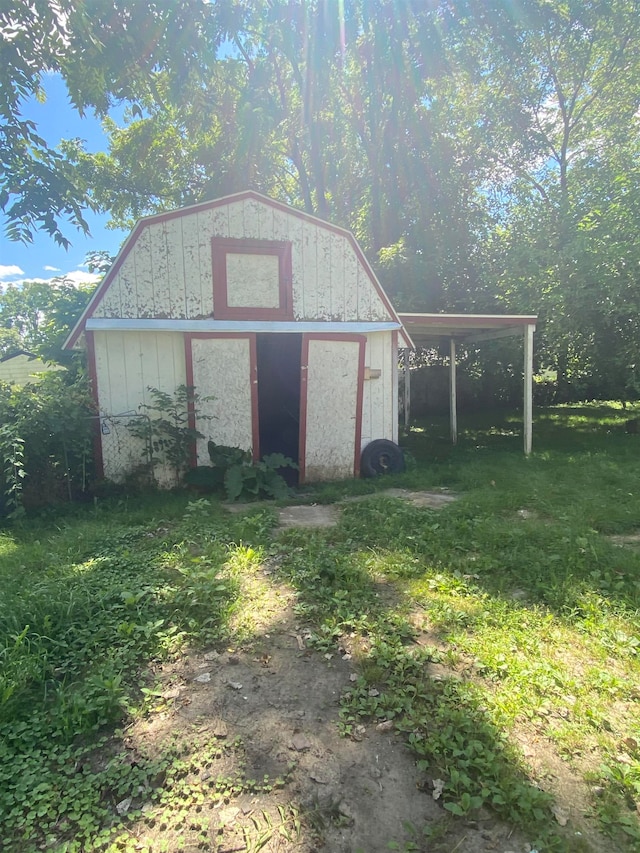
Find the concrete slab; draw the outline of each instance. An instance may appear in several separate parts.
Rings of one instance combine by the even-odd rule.
[[[301,505],[282,508],[278,510],[279,522],[278,529],[285,529],[293,527],[331,527],[338,523],[340,515],[340,505]],[[404,500],[416,507],[423,508],[439,509],[455,500],[457,496],[441,492],[413,491],[397,488],[393,488],[377,492],[343,499],[340,503],[362,501],[382,495]]]
[[[301,505],[281,508],[278,510],[279,522],[278,526],[281,530],[293,527],[304,527],[311,528],[335,526],[339,519],[339,509],[333,505]]]

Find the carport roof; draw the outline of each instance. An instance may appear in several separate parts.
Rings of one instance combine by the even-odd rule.
[[[440,342],[443,338],[469,343],[522,334],[527,327],[536,325],[537,315],[509,315],[398,313],[400,320],[417,346],[426,346]]]

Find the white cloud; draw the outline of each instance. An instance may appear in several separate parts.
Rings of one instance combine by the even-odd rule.
[[[77,285],[77,284],[89,282],[94,283],[100,280],[102,276],[94,273],[90,273],[80,269],[71,272],[65,273],[62,277]]]
[[[48,265],[46,265],[42,268],[46,271],[56,272],[60,272],[60,268]]]
[[[12,278],[19,275],[24,275],[24,271],[20,267],[16,265],[4,265],[0,264],[0,279]]]
[[[39,277],[17,278],[12,278],[19,273],[11,273],[12,280],[9,282],[4,283],[19,286],[27,282],[32,282],[48,284],[63,279],[71,284],[76,286],[85,283],[95,283],[101,279],[100,275],[90,273],[79,269],[70,272],[62,273],[46,278]],[[0,292],[2,292],[2,277],[1,272],[3,268],[0,265]],[[18,271],[24,276],[23,270]]]

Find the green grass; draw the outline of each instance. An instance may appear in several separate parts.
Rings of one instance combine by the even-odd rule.
[[[260,506],[241,516],[230,516],[216,503],[170,494],[83,507],[21,522],[0,532],[0,846],[11,852],[116,850],[118,836],[137,813],[114,818],[113,805],[142,789],[155,804],[175,803],[182,811],[196,804],[203,792],[184,781],[190,764],[215,763],[217,746],[204,740],[195,748],[176,743],[161,756],[149,754],[127,765],[122,729],[129,721],[159,706],[153,667],[180,655],[186,647],[242,641],[253,631],[252,602],[243,592],[242,575],[268,554],[297,593],[297,611],[320,651],[335,654],[339,645],[352,647],[360,677],[343,699],[338,724],[345,736],[355,736],[360,725],[389,719],[414,752],[426,778],[442,780],[444,810],[464,819],[483,805],[524,831],[538,851],[586,851],[594,829],[611,837],[612,850],[640,850],[637,808],[640,794],[640,549],[617,546],[607,535],[640,531],[640,436],[626,435],[623,422],[635,412],[604,404],[546,409],[536,416],[533,456],[523,457],[518,417],[462,418],[458,446],[449,446],[444,421],[421,424],[404,441],[413,461],[403,476],[319,486],[306,492],[306,500],[330,502],[349,495],[372,493],[366,501],[345,504],[338,528],[273,535],[273,512]],[[524,739],[540,744],[582,782],[588,814],[575,816],[564,831],[554,819],[554,782],[536,775],[519,745]],[[406,488],[447,488],[460,498],[440,511],[421,509],[377,493],[390,485]],[[243,789],[244,781],[220,782],[227,797]]]

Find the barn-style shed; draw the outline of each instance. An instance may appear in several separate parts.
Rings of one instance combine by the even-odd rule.
[[[193,423],[205,436],[197,445],[194,462],[208,464],[207,440],[251,450],[254,458],[280,451],[300,464],[300,482],[357,476],[362,449],[375,439],[398,440],[398,348],[412,345],[398,317],[351,233],[250,190],[139,221],[69,338],[66,347],[86,346],[101,421],[100,448],[104,477],[118,479],[141,462],[141,447],[123,440],[122,429],[113,428],[113,423],[150,403],[150,387],[171,394],[181,385],[193,386],[202,399]],[[156,471],[161,481],[171,483],[171,470]]]

